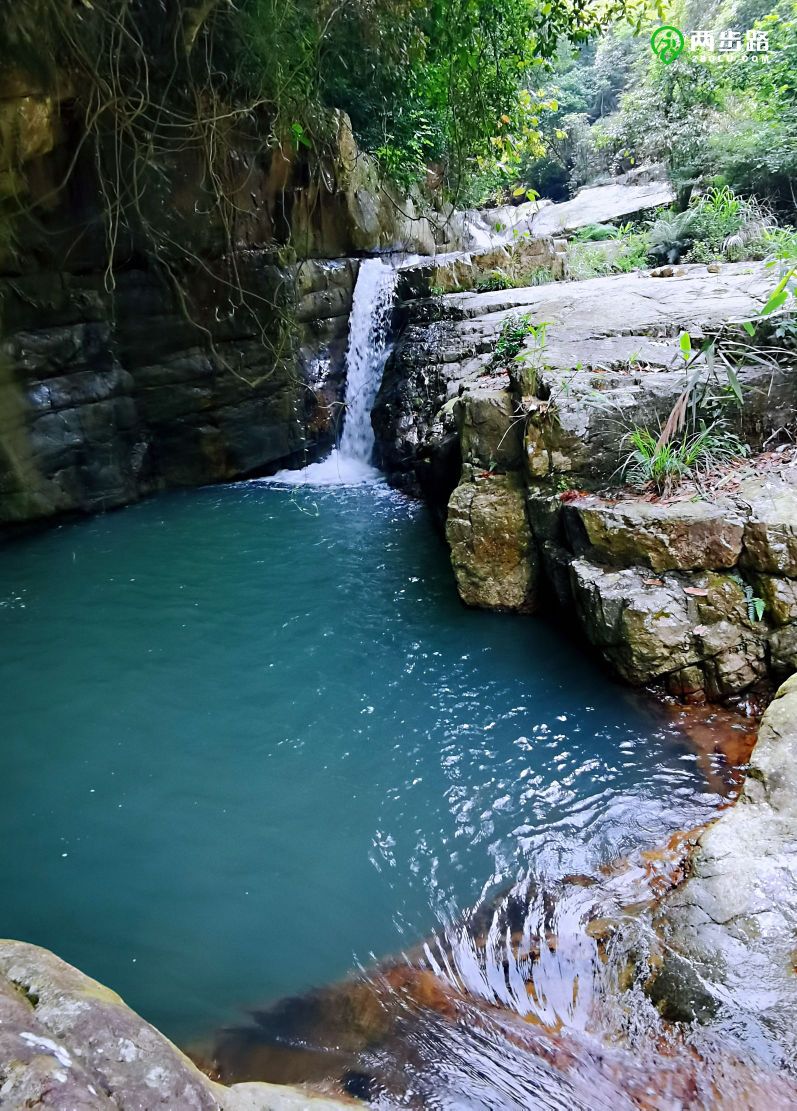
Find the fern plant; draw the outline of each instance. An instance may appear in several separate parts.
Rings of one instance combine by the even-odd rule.
[[[698,215],[694,209],[688,209],[679,213],[668,212],[655,219],[648,233],[648,251],[653,257],[671,264],[676,263],[692,243]]]

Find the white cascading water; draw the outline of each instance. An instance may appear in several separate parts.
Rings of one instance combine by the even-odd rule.
[[[282,470],[268,480],[285,484],[342,485],[376,480],[380,474],[372,464],[374,437],[370,416],[388,353],[389,328],[396,281],[396,270],[378,259],[366,259],[361,262],[355,287],[349,325],[349,338],[346,356],[346,382],[343,430],[339,444],[326,459],[299,470]]]

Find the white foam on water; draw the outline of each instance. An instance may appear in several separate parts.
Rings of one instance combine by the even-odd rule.
[[[354,485],[382,480],[383,476],[379,470],[363,460],[342,455],[340,449],[336,448],[326,458],[299,469],[284,469],[269,477],[258,481],[296,486],[302,485],[315,486]]]
[[[344,425],[339,446],[325,459],[302,468],[282,470],[264,481],[286,485],[349,485],[378,481],[382,475],[372,464],[374,437],[370,416],[388,353],[388,337],[396,280],[396,270],[379,259],[366,259],[361,262],[354,292],[349,327],[349,340],[346,355],[346,384]]]

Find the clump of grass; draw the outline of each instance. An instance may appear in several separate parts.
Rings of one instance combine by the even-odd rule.
[[[617,249],[608,254],[589,241],[573,242],[568,252],[568,270],[571,278],[579,280],[621,273],[628,273],[645,267],[648,263],[648,249],[646,236],[638,232],[624,231],[624,233],[609,240]]]
[[[541,266],[537,266],[524,274],[519,284],[523,286],[538,286],[551,283],[556,280],[551,267]]]
[[[514,288],[516,284],[509,274],[499,268],[495,268],[485,273],[478,278],[475,284],[476,291],[481,292],[489,292]]]
[[[573,235],[573,240],[577,242],[590,242],[610,240],[619,238],[621,234],[621,229],[611,225],[593,223],[585,226],[577,230]]]
[[[486,292],[547,284],[555,280],[553,272],[549,267],[539,266],[528,270],[516,273],[508,272],[500,268],[493,269],[480,276],[476,283],[476,291],[481,292]]]
[[[690,430],[684,429],[679,436],[666,439],[647,428],[633,427],[624,438],[624,443],[631,447],[621,468],[623,476],[630,485],[643,489],[651,486],[660,493],[668,493],[685,478],[698,479],[723,464],[745,456],[750,450],[729,427],[726,421],[718,419],[708,423],[701,419],[697,427]]]
[[[493,364],[497,366],[505,366],[515,359],[522,349],[527,336],[533,334],[534,326],[529,313],[508,316],[503,323],[493,354]]]

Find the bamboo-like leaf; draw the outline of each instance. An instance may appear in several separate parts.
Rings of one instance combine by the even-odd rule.
[[[774,292],[760,312],[762,316],[767,315],[773,312],[784,304],[788,298],[788,294],[787,289],[783,288]]]
[[[739,405],[743,405],[743,396],[741,384],[735,370],[730,363],[726,363],[726,375],[732,392]]]

